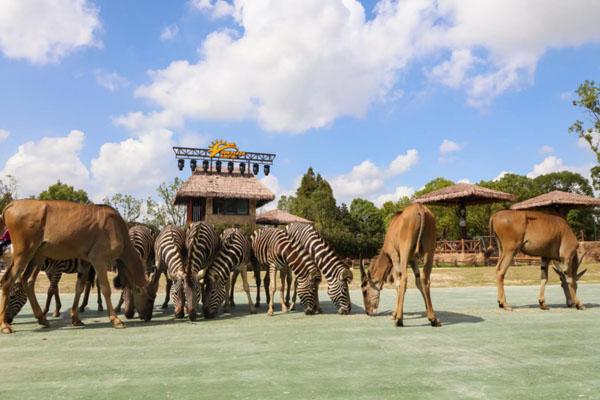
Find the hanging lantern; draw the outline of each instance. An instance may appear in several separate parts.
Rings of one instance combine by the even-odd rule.
[[[227,167],[228,172],[231,174],[233,172],[234,168],[234,163],[231,161],[229,161]]]
[[[221,173],[222,162],[219,160],[217,160],[215,164],[217,173]]]
[[[252,170],[254,175],[258,175],[259,169],[259,165],[257,164],[253,164]]]
[[[178,164],[177,162],[178,168],[181,172],[182,171],[184,167],[185,163],[183,159],[178,159]]]
[[[241,174],[243,175],[245,171],[246,166],[244,162],[241,162],[239,165],[239,169]]]
[[[207,160],[203,160],[202,165],[203,171],[206,172],[208,171],[209,167],[209,161]]]
[[[264,165],[263,169],[265,176],[268,176],[270,172],[270,166],[268,165]]]
[[[193,173],[196,169],[197,165],[197,161],[194,159],[193,158],[190,162],[190,167]]]

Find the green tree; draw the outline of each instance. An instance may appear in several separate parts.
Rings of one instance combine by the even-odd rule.
[[[293,196],[289,196],[283,195],[278,199],[277,209],[291,213],[293,212],[293,207],[295,199]]]
[[[438,238],[442,239],[455,240],[460,239],[460,234],[459,229],[458,218],[456,214],[456,207],[428,206],[436,218]],[[440,177],[438,177],[429,182],[420,190],[415,193],[415,198],[431,192],[437,190],[453,185],[455,183],[450,180]]]
[[[143,222],[156,228],[160,229],[169,224],[180,226],[184,226],[186,219],[186,207],[175,205],[174,202],[177,191],[184,182],[176,177],[171,183],[162,182],[156,190],[159,200],[158,202],[149,197],[146,201],[146,215]]]
[[[118,211],[126,222],[137,222],[141,215],[142,204],[142,200],[137,199],[130,195],[126,194],[117,193],[111,197],[103,199],[104,204],[110,205]]]
[[[313,169],[309,168],[302,178],[301,183],[296,192],[296,195],[291,202],[291,212],[297,215],[315,222],[316,229],[322,229],[335,224],[338,212],[332,189],[328,182],[319,174],[315,174]]]
[[[400,200],[396,202],[390,201],[384,203],[381,208],[381,211],[385,226],[388,227],[390,222],[392,218],[395,214],[404,210],[407,206],[411,204],[411,200],[408,196],[403,196]]]
[[[593,81],[586,80],[580,85],[576,91],[578,98],[573,101],[573,105],[583,109],[590,119],[590,126],[585,126],[583,121],[578,120],[569,127],[569,132],[577,134],[579,138],[586,141],[591,149],[596,155],[598,164],[600,164],[600,86]],[[593,185],[596,190],[600,190],[600,165],[596,165],[591,169],[591,173]]]
[[[355,234],[356,240],[356,249],[359,258],[367,257],[370,258],[376,255],[383,243],[385,232],[385,225],[381,211],[370,201],[358,198],[352,201],[349,211],[356,228]]]
[[[17,198],[17,182],[15,178],[11,175],[6,175],[4,178],[0,179],[0,214],[9,203]]]
[[[43,200],[65,200],[88,204],[90,203],[87,193],[83,189],[77,190],[73,188],[75,187],[57,181],[56,183],[51,185],[44,191],[39,194],[38,199]]]

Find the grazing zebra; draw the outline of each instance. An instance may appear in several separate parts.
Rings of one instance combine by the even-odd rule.
[[[187,252],[185,244],[185,233],[183,229],[173,225],[167,225],[159,234],[156,239],[154,247],[155,251],[155,267],[150,276],[150,290],[155,294],[158,288],[160,276],[165,273],[172,282],[171,290],[171,295],[175,308],[175,318],[184,318],[184,305],[185,301],[184,290],[184,282],[188,275],[186,270]],[[190,319],[195,318],[195,315],[190,315]]]
[[[339,314],[348,314],[351,309],[351,303],[348,285],[351,281],[353,276],[350,270],[338,257],[332,249],[311,224],[301,223],[292,223],[286,226],[286,232],[293,241],[302,245],[311,256],[320,270],[328,284],[328,294],[338,310]]]
[[[202,292],[202,287],[199,280],[204,279],[206,270],[211,263],[218,252],[220,247],[220,239],[218,234],[212,225],[201,221],[190,224],[186,232],[186,245],[188,253],[187,264],[187,278],[185,282],[186,301],[190,315],[194,314],[194,320],[197,306],[201,298]]]
[[[143,263],[146,267],[146,273],[149,275],[152,271],[155,264],[155,253],[154,251],[155,235],[151,228],[142,224],[137,224],[130,227],[128,233],[134,249],[140,257]],[[133,294],[128,286],[124,286],[121,295],[119,302],[115,308],[117,312],[124,304],[125,316],[129,319],[134,317],[134,311]],[[161,307],[168,308],[169,296],[171,281],[167,278],[167,286],[165,302]]]
[[[49,310],[52,297],[55,297],[55,310],[52,316],[59,317],[62,304],[60,300],[58,284],[63,274],[70,274],[86,272],[88,275],[87,284],[91,286],[95,279],[95,271],[88,262],[79,259],[55,260],[46,258],[40,269],[45,272],[49,281],[49,285],[45,307],[42,312],[45,316]],[[10,320],[14,318],[26,303],[27,299],[26,293],[20,285],[13,288],[9,297],[9,311],[8,315]]]
[[[249,262],[251,249],[250,242],[239,228],[228,228],[221,235],[221,247],[215,259],[212,264],[208,269],[204,280],[203,313],[206,318],[214,318],[224,300],[226,301],[225,310],[228,310],[229,300],[227,295],[229,291],[228,288],[231,281],[231,275],[234,271],[238,271],[242,274],[242,278],[245,292],[246,292],[251,313],[256,313],[255,308],[250,293],[247,277],[247,266]]]
[[[287,308],[284,298],[284,283],[290,268],[295,275],[298,287],[297,291],[304,308],[305,314],[314,314],[318,305],[316,290],[320,275],[311,257],[299,245],[294,245],[285,231],[277,228],[263,228],[255,231],[251,238],[253,254],[252,262],[269,266],[269,275],[273,285],[270,291],[268,314],[273,315],[273,299],[276,287],[276,272],[280,269],[281,287],[280,291],[282,312],[286,312]]]
[[[11,289],[9,295],[9,301],[7,310],[6,314],[6,318],[8,323],[12,323],[15,316],[19,313],[22,308],[28,301],[27,294],[21,283],[16,283]]]

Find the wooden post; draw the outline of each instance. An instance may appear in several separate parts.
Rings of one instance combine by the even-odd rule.
[[[187,205],[187,223],[190,224],[193,222],[193,200],[190,198],[188,198]]]

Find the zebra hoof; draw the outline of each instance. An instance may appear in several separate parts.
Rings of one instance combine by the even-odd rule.
[[[195,322],[196,321],[198,317],[197,318],[197,313],[195,312],[191,312],[193,313],[189,313],[189,320],[193,322]]]
[[[180,312],[176,313],[175,314],[175,318],[178,319],[183,319],[185,315],[183,311]]]
[[[86,325],[81,321],[82,320],[77,319],[73,319],[72,322],[72,326],[77,327],[82,327]]]
[[[401,327],[405,326],[403,324],[403,320],[401,319],[396,319],[395,322],[395,326],[397,327]]]
[[[102,312],[104,311],[104,307],[101,305],[99,305],[97,310],[98,312]]]
[[[256,314],[257,312],[257,310],[253,308],[250,309],[250,314]]]
[[[85,312],[86,308],[85,306],[81,306],[78,308],[78,312],[83,313]]]
[[[55,311],[52,316],[55,318],[56,318],[60,317],[60,313],[59,311]]]

